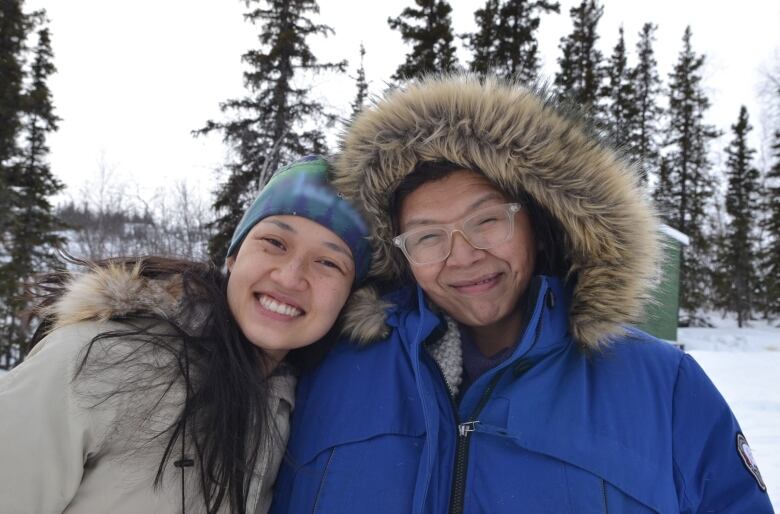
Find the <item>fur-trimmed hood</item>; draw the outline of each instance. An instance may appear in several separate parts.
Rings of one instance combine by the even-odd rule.
[[[137,314],[152,314],[163,319],[181,322],[180,302],[182,295],[182,283],[180,275],[171,275],[164,278],[149,278],[142,276],[140,263],[130,267],[117,264],[91,267],[83,272],[74,272],[68,276],[63,292],[54,302],[40,310],[39,314],[49,323],[46,331],[52,331],[58,328],[83,321],[106,321],[110,319]]]
[[[470,169],[480,170],[511,198],[527,194],[559,223],[564,233],[565,255],[570,265],[569,278],[575,284],[570,313],[570,326],[573,337],[586,348],[595,349],[622,331],[621,326],[639,319],[656,273],[659,250],[656,215],[642,191],[636,170],[615,151],[604,144],[578,115],[559,106],[551,96],[496,77],[480,78],[467,73],[438,77],[429,77],[390,92],[362,111],[343,135],[341,152],[334,164],[334,185],[361,208],[372,227],[374,254],[370,276],[387,282],[401,279],[406,264],[403,256],[392,244],[391,202],[397,185],[422,161],[449,161]],[[386,331],[382,305],[375,294],[355,295],[355,299],[346,318],[345,331],[359,341],[366,342],[380,338]]]

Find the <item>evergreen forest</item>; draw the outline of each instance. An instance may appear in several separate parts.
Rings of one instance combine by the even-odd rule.
[[[474,32],[458,35],[451,20],[458,3],[445,0],[407,0],[407,6],[385,22],[402,40],[397,67],[386,87],[403,87],[405,82],[426,74],[460,70],[495,74],[544,88],[581,108],[596,129],[635,165],[664,223],[689,238],[680,258],[681,324],[706,325],[711,311],[733,313],[741,327],[756,319],[780,321],[780,74],[766,77],[771,97],[766,112],[735,111],[730,127],[708,124],[710,80],[705,73],[707,50],[697,47],[695,25],[680,33],[673,67],[659,70],[655,22],[648,19],[638,33],[608,33],[599,26],[607,6],[600,0],[582,0],[566,11],[556,0],[486,0],[473,14]],[[53,201],[65,187],[50,164],[47,140],[58,128],[57,99],[49,88],[58,65],[52,42],[57,40],[45,11],[27,10],[23,0],[5,0],[0,3],[0,258],[0,369],[9,369],[22,361],[37,321],[30,311],[34,301],[26,291],[36,274],[63,269],[62,252],[90,260],[141,254],[175,255],[222,264],[230,236],[244,211],[278,166],[306,154],[335,152],[334,136],[370,102],[369,85],[380,79],[367,76],[363,60],[371,58],[371,41],[366,41],[350,55],[332,61],[317,54],[315,38],[339,38],[320,12],[317,0],[245,0],[244,20],[256,33],[255,44],[242,54],[244,93],[219,104],[220,116],[192,128],[193,138],[218,135],[227,150],[220,183],[207,206],[184,183],[152,202],[135,197],[105,181],[82,196],[82,203]],[[302,86],[301,78],[323,74],[345,74],[354,83],[350,105],[341,113]],[[572,29],[559,40],[556,55],[541,55],[537,31],[551,17],[569,16]],[[759,160],[750,136],[759,120],[770,120],[772,138],[770,158]],[[542,61],[556,62],[557,69],[553,76],[541,76]],[[726,141],[725,150],[716,150],[717,140]]]

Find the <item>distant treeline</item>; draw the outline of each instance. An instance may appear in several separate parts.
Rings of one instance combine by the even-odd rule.
[[[359,47],[360,65],[354,70],[355,94],[349,115],[333,112],[314,99],[300,78],[315,73],[348,73],[347,61],[320,62],[309,44],[312,35],[331,36],[333,29],[316,18],[320,8],[315,0],[248,0],[245,19],[257,28],[258,44],[244,53],[246,95],[222,102],[223,119],[206,121],[193,135],[218,133],[230,150],[231,159],[223,165],[225,180],[217,187],[212,206],[193,205],[189,200],[170,203],[163,211],[146,206],[118,209],[116,203],[68,205],[55,209],[48,200],[62,188],[47,166],[46,136],[58,126],[46,80],[55,70],[45,13],[24,13],[21,0],[8,0],[0,8],[0,196],[2,231],[0,256],[0,367],[12,367],[19,359],[30,328],[21,321],[27,305],[19,294],[32,273],[56,266],[55,247],[89,258],[136,253],[172,253],[222,262],[229,238],[248,204],[278,166],[304,154],[329,152],[326,142],[338,119],[349,119],[364,109],[369,85],[362,59],[371,57],[371,40]],[[771,156],[760,164],[749,142],[750,116],[744,107],[734,114],[734,125],[716,128],[704,122],[710,105],[703,73],[705,55],[696,51],[691,26],[682,35],[677,60],[672,70],[658,71],[654,48],[657,26],[649,19],[628,45],[622,29],[608,37],[615,42],[608,56],[599,49],[599,23],[605,8],[594,0],[584,0],[569,10],[573,29],[559,41],[556,71],[548,91],[578,109],[619,153],[635,165],[664,222],[691,238],[681,260],[681,305],[686,323],[707,323],[702,313],[713,308],[736,313],[740,325],[758,316],[776,319],[780,313],[780,65],[767,76],[763,113],[751,113],[772,123]],[[409,6],[386,22],[399,33],[409,52],[400,58],[393,80],[397,86],[424,74],[465,69],[478,73],[493,73],[532,85],[538,78],[542,60],[536,34],[546,17],[562,15],[559,3],[545,0],[487,0],[474,14],[476,32],[460,35],[453,33],[450,2],[439,0],[409,0]],[[468,62],[458,62],[455,50],[458,37],[468,51]],[[722,156],[713,151],[714,141],[724,135],[730,143]]]

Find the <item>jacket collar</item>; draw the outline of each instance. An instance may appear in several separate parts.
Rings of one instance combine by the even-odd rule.
[[[536,276],[529,287],[528,320],[525,327],[519,336],[520,340],[508,362],[521,358],[537,359],[572,342],[568,335],[567,315],[571,299],[571,287],[564,284],[560,277]],[[387,312],[386,323],[401,333],[403,342],[416,352],[424,342],[441,335],[446,328],[446,322],[443,316],[431,308],[423,290],[418,286],[407,286],[383,297],[384,301],[393,305]]]

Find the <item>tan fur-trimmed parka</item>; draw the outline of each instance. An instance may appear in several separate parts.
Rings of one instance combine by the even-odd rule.
[[[176,368],[171,355],[129,338],[95,343],[90,352],[90,362],[124,363],[94,372],[88,364],[77,376],[89,342],[99,334],[128,328],[128,324],[109,320],[129,316],[132,324],[134,313],[153,312],[162,319],[176,320],[178,324],[196,330],[199,317],[180,311],[181,282],[177,276],[160,281],[140,276],[138,268],[102,267],[73,277],[64,294],[47,312],[54,320],[54,328],[40,341],[22,364],[0,379],[0,511],[4,514],[58,513],[81,514],[199,513],[205,511],[195,466],[176,466],[182,455],[191,459],[196,451],[189,442],[181,451],[178,443],[167,465],[159,488],[153,485],[168,436],[163,433],[181,412],[184,396],[183,383],[177,380],[170,389],[168,380],[158,374],[159,369]],[[262,448],[248,492],[247,509],[249,513],[265,513],[270,505],[272,488],[289,430],[289,417],[294,400],[295,378],[287,373],[269,377],[269,414],[279,440]],[[172,330],[166,323],[154,322],[152,333]],[[226,501],[219,512],[229,512]]]

